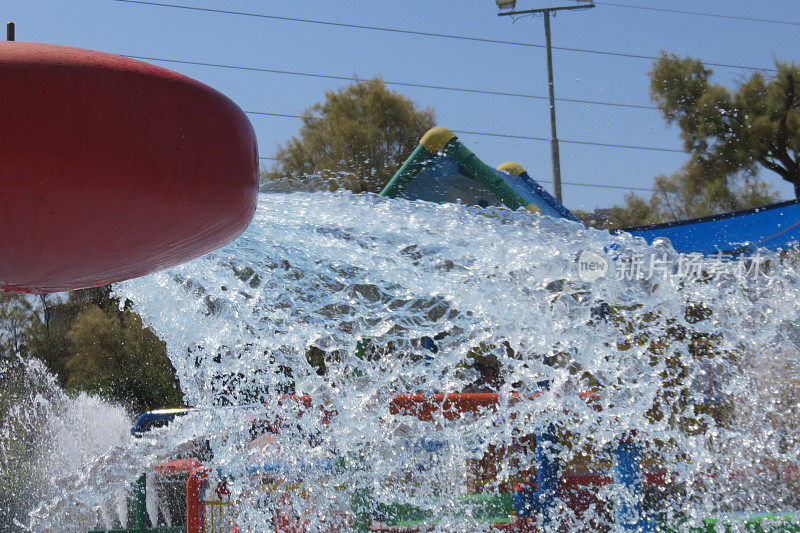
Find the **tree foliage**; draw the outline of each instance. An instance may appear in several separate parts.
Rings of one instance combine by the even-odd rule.
[[[0,353],[5,358],[24,355],[29,337],[29,330],[32,323],[32,306],[25,296],[18,294],[0,294]]]
[[[65,386],[68,378],[66,363],[72,355],[72,346],[66,335],[80,310],[80,305],[70,301],[61,301],[50,295],[40,295],[38,305],[33,311],[27,347],[27,354],[44,362],[47,367],[56,377],[61,387]]]
[[[135,413],[150,409],[182,405],[182,396],[174,370],[166,354],[165,344],[150,330],[144,327],[140,317],[111,294],[110,285],[70,292],[68,297],[46,296],[0,295],[0,361],[33,358],[40,360],[67,392],[83,391],[100,395],[113,402],[121,404]]]
[[[796,196],[800,199],[800,65],[776,62],[777,73],[769,77],[761,72],[755,72],[734,91],[710,81],[712,70],[704,66],[701,61],[688,57],[682,58],[663,52],[651,71],[651,96],[667,121],[680,127],[685,149],[692,155],[684,172],[702,174],[706,181],[716,181],[742,172],[753,176],[760,167],[772,171],[794,186]]]
[[[735,176],[717,180],[707,180],[703,174],[684,167],[684,171],[668,176],[656,176],[653,186],[654,191],[648,199],[632,193],[626,195],[624,205],[610,208],[599,226],[605,228],[624,228],[669,221],[682,220],[736,210],[762,206],[773,202],[778,198],[763,181],[751,176]]]
[[[794,186],[796,196],[800,198],[800,66],[777,62],[777,73],[769,77],[760,72],[754,73],[733,91],[711,81],[712,71],[699,60],[662,52],[651,70],[651,97],[668,123],[678,124],[689,159],[679,171],[670,176],[656,176],[653,187],[654,192],[649,199],[633,194],[627,195],[624,205],[611,208],[603,227],[624,227],[691,218],[764,205],[776,201],[776,196],[757,175],[763,169],[773,171]]]
[[[28,512],[53,489],[41,481],[49,478],[49,451],[53,439],[60,438],[51,417],[64,411],[66,398],[61,389],[72,395],[82,391],[99,395],[136,413],[155,408],[182,406],[182,396],[164,345],[151,330],[144,328],[140,317],[113,297],[109,286],[72,292],[66,298],[62,295],[38,296],[0,293],[0,532],[20,530],[17,524],[28,522]]]
[[[69,371],[67,387],[98,393],[106,397],[120,401],[138,411],[166,405],[179,405],[181,401],[180,391],[171,366],[166,356],[165,344],[150,330],[143,328],[141,318],[133,312],[123,311],[119,316],[109,315],[96,305],[85,309],[80,313],[67,335],[74,348],[74,354],[65,365]]]
[[[434,113],[431,109],[419,110],[414,102],[395,92],[388,90],[380,78],[367,81],[357,81],[340,90],[327,92],[325,100],[307,109],[302,115],[302,124],[299,134],[278,149],[276,156],[278,162],[273,169],[262,174],[262,188],[273,189],[283,187],[310,190],[323,189],[332,190],[343,188],[356,192],[379,192],[415,147],[423,134],[434,125]]]

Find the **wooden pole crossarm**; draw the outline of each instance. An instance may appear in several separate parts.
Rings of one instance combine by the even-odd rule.
[[[525,14],[530,14],[550,12],[554,11],[567,10],[588,9],[596,7],[593,3],[592,4],[571,6],[567,6],[535,9],[520,11],[516,11],[504,12],[498,13],[498,16],[520,15]]]

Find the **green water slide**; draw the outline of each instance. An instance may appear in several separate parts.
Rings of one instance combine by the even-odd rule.
[[[418,145],[380,194],[384,196],[423,200],[441,203],[460,202],[484,207],[502,205],[514,210],[523,208],[557,218],[578,221],[576,217],[527,174],[520,165],[508,162],[495,169],[486,164],[460,142],[450,130],[442,127],[430,129],[423,137]]]

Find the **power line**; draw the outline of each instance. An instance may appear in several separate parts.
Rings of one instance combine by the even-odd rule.
[[[656,192],[656,189],[649,188],[635,187],[621,186],[609,185],[595,184],[572,182],[566,181],[562,181],[562,184],[566,185],[599,188],[619,189],[626,190],[631,190],[652,192]],[[552,180],[536,180],[539,182],[548,183],[552,183]]]
[[[140,0],[113,0],[111,1],[151,6],[164,7],[212,13],[245,16],[268,19],[313,24],[347,28],[379,31],[421,36],[454,39],[495,44],[542,48],[546,46],[542,44],[474,37],[462,35],[457,35],[392,28],[325,21],[263,14],[259,13],[205,8]],[[657,60],[659,57],[636,54],[566,47],[555,46],[551,49],[563,51],[594,54],[648,60]],[[718,67],[775,72],[776,69],[721,63],[704,62],[705,65]]]
[[[298,118],[296,119],[304,118],[300,115],[286,114],[256,111],[245,111],[246,114],[254,115],[271,116],[289,118]]]
[[[351,24],[281,16],[258,13],[216,9],[163,3],[141,0],[111,0],[113,1],[153,6],[173,8],[212,13],[236,15],[276,20],[342,27],[354,29],[362,29],[432,37],[446,38],[498,44],[534,47],[544,47],[544,45],[538,44],[465,36],[420,31],[374,26]]]
[[[789,21],[774,19],[767,19],[739,16],[701,12],[651,7],[600,1],[593,2],[598,5],[602,5],[614,7],[627,8],[652,11],[699,16],[756,22],[800,26],[800,22]]]
[[[666,148],[606,143],[576,140],[568,140],[560,139],[560,142],[575,144],[617,148],[679,153],[686,153],[683,150]],[[550,142],[550,138],[488,132],[462,130],[452,129],[452,133],[516,139],[527,140],[546,141]],[[277,113],[258,111],[245,111],[245,113],[252,115],[271,116],[301,119],[306,117],[300,115]]]
[[[126,57],[141,60],[221,68],[277,74],[295,76],[352,81],[352,76],[345,76],[291,71],[213,63],[129,55],[122,55]],[[466,88],[406,82],[389,81],[383,80],[386,85],[422,88],[491,95],[536,99],[547,99],[548,97],[539,95]],[[580,99],[568,98],[556,98],[557,101],[595,105],[654,110],[658,110],[655,106]]]
[[[354,76],[347,76],[300,72],[272,69],[192,61],[129,55],[123,55],[129,58],[142,60],[222,68],[287,75],[352,81]],[[540,95],[457,87],[382,80],[387,85],[421,88],[501,96],[505,96],[534,99],[547,99],[548,97]],[[654,110],[659,109],[654,106],[639,104],[632,104],[604,101],[569,98],[556,98],[557,101],[586,104]]]
[[[311,20],[262,14],[168,4],[138,0],[113,0],[121,2],[215,13],[249,16],[279,20],[372,30],[491,43],[542,48],[541,44],[508,41],[389,28]],[[151,61],[159,61],[175,63],[301,76],[346,80],[353,79],[349,77],[298,72],[191,61],[128,55],[132,58]],[[383,81],[387,84],[393,85],[517,97],[543,99],[547,97],[535,95],[422,84],[403,82]],[[571,140],[561,140],[568,143],[609,147],[683,153],[683,150]],[[549,141],[549,138],[462,130],[453,130],[454,133],[530,140]],[[649,56],[563,47],[553,47],[558,50],[608,55],[653,60],[658,58]],[[564,98],[559,98],[558,101],[648,109],[657,109],[653,106]],[[572,182],[564,182],[565,185],[630,190],[653,191],[655,189]],[[303,118],[299,115],[258,111],[246,111],[250,115],[272,116],[286,118]],[[736,65],[706,63],[715,66],[763,70],[755,67]],[[277,158],[263,156],[258,159],[278,161]],[[545,183],[553,183],[548,180],[539,180]]]
[[[608,185],[576,182],[562,181],[563,185],[579,186],[583,187],[615,189],[644,191],[651,192],[655,192],[656,189],[649,188]],[[281,161],[277,158],[264,156],[260,156],[259,160]],[[541,183],[552,183],[552,180],[536,180]]]
[[[685,150],[655,147],[648,147],[632,145],[615,144],[575,140],[569,140],[559,139],[559,142],[566,143],[616,148],[632,149],[654,151],[678,153],[685,153]],[[550,142],[550,138],[527,136],[486,132],[482,132],[458,130],[450,130],[457,133],[506,138],[529,140],[546,141]]]
[[[302,119],[303,117],[302,115],[286,114],[276,113],[257,111],[251,111],[245,110],[244,113],[251,115],[258,115],[275,116],[280,117],[293,118]]]

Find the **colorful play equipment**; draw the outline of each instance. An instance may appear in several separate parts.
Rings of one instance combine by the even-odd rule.
[[[690,525],[680,521],[668,523],[656,516],[646,516],[641,506],[645,487],[672,485],[671,474],[662,470],[643,471],[634,438],[623,438],[608,450],[613,466],[612,473],[570,471],[544,451],[557,443],[552,427],[534,438],[522,435],[508,446],[522,457],[535,450],[535,462],[528,471],[534,479],[526,479],[524,470],[519,480],[512,480],[496,492],[481,492],[485,485],[496,481],[497,459],[488,452],[480,462],[467,464],[469,494],[463,499],[469,506],[476,529],[490,526],[494,532],[526,533],[548,529],[554,521],[556,503],[566,504],[580,520],[582,514],[591,508],[597,513],[612,513],[595,494],[601,486],[614,484],[629,497],[616,502],[613,511],[615,531],[705,533],[740,530],[747,531],[800,531],[800,517],[792,514],[715,517]],[[95,530],[89,533],[231,533],[238,531],[234,519],[236,502],[227,486],[223,470],[213,467],[213,458],[190,457],[157,464],[135,483],[130,514],[133,521],[129,529]],[[328,516],[329,528],[320,530],[318,522],[311,528],[315,531],[359,531],[377,533],[404,533],[434,531],[436,518],[413,506],[377,503],[366,492],[357,490],[350,494],[350,511],[335,517]],[[349,468],[346,460],[288,467],[303,470],[303,484],[281,482],[283,467],[267,445],[263,464],[254,464],[248,471],[261,480],[257,483],[276,505],[272,532],[278,533],[300,533],[309,530],[305,518],[292,511],[290,493],[302,493],[307,484],[319,490],[321,477]],[[399,394],[390,400],[389,412],[394,415],[415,417],[420,420],[454,421],[467,414],[478,415],[496,408],[499,398],[496,393]],[[146,412],[138,418],[132,431],[137,436],[188,413],[191,409],[170,409]],[[288,407],[313,408],[311,397],[287,395],[280,398]],[[280,424],[267,423],[268,431],[253,441],[261,446],[270,443]],[[434,453],[441,449],[442,443],[421,439],[412,448]],[[508,400],[510,404],[536,400],[541,394],[513,394]],[[594,531],[590,522],[581,526],[575,524],[569,530]],[[586,393],[580,396],[590,404],[595,401],[596,394]],[[264,420],[254,420],[254,424],[263,424]]]
[[[467,498],[477,525],[491,524],[497,530],[513,532],[536,531],[537,516],[543,514],[547,526],[547,514],[557,495],[573,509],[580,512],[592,505],[602,505],[595,495],[596,487],[610,483],[663,484],[666,478],[663,472],[642,473],[635,459],[635,451],[622,445],[613,452],[618,464],[615,476],[564,471],[543,451],[554,443],[554,436],[545,434],[535,439],[523,435],[512,446],[522,451],[535,449],[539,466],[530,468],[537,473],[536,481],[530,483],[525,475],[517,480],[518,486],[507,483],[506,489],[498,493],[480,493],[483,487],[494,480],[497,470],[494,458],[488,455],[478,463],[464,466],[472,473],[473,488]],[[224,475],[194,457],[155,465],[150,473],[161,484],[181,487],[179,491],[160,490],[162,497],[172,500],[148,509],[146,476],[142,476],[135,485],[133,503],[134,528],[126,530],[96,530],[90,533],[134,531],[157,533],[180,531],[190,533],[235,531],[231,510],[233,505],[225,486]],[[330,531],[348,530],[378,532],[427,531],[436,523],[422,510],[407,506],[377,504],[364,492],[354,492],[352,496],[351,513],[342,515]],[[390,400],[389,411],[393,415],[414,417],[420,420],[458,420],[466,414],[477,415],[496,408],[499,398],[498,393],[458,393],[454,394],[420,394],[398,395]],[[138,418],[132,431],[137,436],[188,413],[191,409],[170,409],[147,412]],[[277,508],[275,532],[305,531],[302,518]],[[264,465],[254,465],[252,473],[270,479],[261,484],[267,491],[281,471],[268,452]],[[286,402],[308,408],[312,404],[310,396],[283,396]],[[346,468],[344,460],[328,465],[315,465],[307,470],[318,472]],[[422,439],[417,447],[433,454],[442,447],[442,443]],[[514,394],[507,400],[512,404],[523,401],[535,401],[541,393],[525,395]],[[616,514],[636,516],[642,509],[626,508]],[[581,394],[585,401],[594,402],[595,394]],[[308,483],[316,483],[313,473],[308,475]],[[176,511],[175,501],[181,502],[180,510]]]
[[[482,162],[478,157],[463,145],[453,133],[445,128],[438,127],[430,130],[421,139],[419,144],[381,193],[382,196],[431,201],[437,203],[458,202],[485,207],[502,205],[514,210],[521,208],[542,213],[547,216],[579,222],[577,218],[539,184],[519,164],[508,162],[495,169]],[[733,255],[748,254],[760,248],[775,250],[788,248],[800,240],[800,199],[761,207],[688,220],[615,230],[643,238],[650,244],[657,238],[668,239],[677,252],[711,255],[719,253]]]
[[[204,84],[166,69],[116,55],[64,46],[9,41],[0,43],[0,100],[3,104],[4,127],[0,129],[0,205],[0,290],[43,293],[95,286],[139,276],[190,260],[232,241],[246,228],[254,213],[257,196],[258,155],[254,130],[242,110],[228,98]]]

